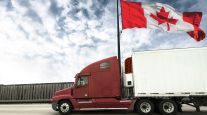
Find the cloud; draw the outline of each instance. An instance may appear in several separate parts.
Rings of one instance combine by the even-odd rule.
[[[0,10],[1,14],[0,21],[0,70],[0,84],[14,84],[29,83],[52,82],[61,82],[74,81],[75,74],[77,73],[87,65],[91,63],[107,57],[117,55],[116,10],[116,1],[108,0],[40,0],[31,1],[23,0],[13,1],[5,0],[0,2]],[[132,52],[137,51],[151,50],[171,48],[192,47],[199,47],[206,46],[207,40],[197,43],[185,33],[168,33],[157,30],[137,29],[129,29],[127,30],[122,30],[121,39],[122,62],[127,57],[131,55]],[[205,1],[200,0],[195,2],[185,0],[179,1],[177,0],[176,3],[158,0],[156,1],[161,2],[171,5],[180,11],[186,9],[187,11],[196,10],[204,12],[203,20],[201,26],[206,32],[207,28],[206,22],[207,18],[206,10],[205,6],[207,5]],[[152,0],[148,0],[150,3]]]

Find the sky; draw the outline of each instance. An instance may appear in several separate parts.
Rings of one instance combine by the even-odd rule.
[[[75,74],[81,71],[84,67],[93,62],[109,57],[117,55],[117,47],[116,0],[0,0],[0,80],[0,84],[17,84],[40,83],[63,82],[67,82],[74,81]],[[187,34],[183,32],[177,32],[169,33],[158,30],[140,29],[130,29],[122,30],[120,23],[121,37],[121,52],[122,62],[134,52],[140,51],[178,48],[199,47],[203,47],[207,46],[207,41],[206,39],[200,42],[196,42]],[[203,12],[203,16],[200,27],[207,33],[207,0],[133,0],[139,2],[158,2],[170,5],[180,12],[189,11],[199,11]]]

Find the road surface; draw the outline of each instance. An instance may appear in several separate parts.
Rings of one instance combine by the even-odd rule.
[[[14,105],[0,105],[0,115],[59,115],[59,113],[52,110],[51,105],[49,104],[18,104]],[[109,110],[105,111],[101,110],[103,111],[85,111],[73,112],[72,115],[106,115],[126,115],[124,114],[131,115],[136,115],[138,114],[129,111],[123,110]],[[198,113],[197,111],[196,113],[194,108],[188,106],[184,106],[183,109],[184,112],[183,113],[179,113],[176,115],[207,115],[207,107],[201,107],[201,111],[203,112]],[[160,115],[158,114],[153,114],[156,115]]]

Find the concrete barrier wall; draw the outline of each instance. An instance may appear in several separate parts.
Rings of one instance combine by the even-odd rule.
[[[73,82],[65,82],[61,83],[49,83],[31,84],[27,84],[9,85],[0,85],[0,103],[45,103],[50,102],[50,100],[53,95],[55,91],[69,87],[71,87],[73,86]]]

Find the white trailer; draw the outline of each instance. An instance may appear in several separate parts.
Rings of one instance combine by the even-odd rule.
[[[125,87],[133,88],[133,96],[138,99],[136,106],[138,112],[142,114],[149,113],[151,109],[155,109],[163,114],[172,115],[176,113],[177,111],[181,111],[182,104],[187,104],[196,107],[197,111],[200,111],[199,107],[207,105],[207,47],[201,48],[176,49],[169,50],[149,51],[140,52],[136,52],[132,54],[132,73],[126,72],[124,81]]]

